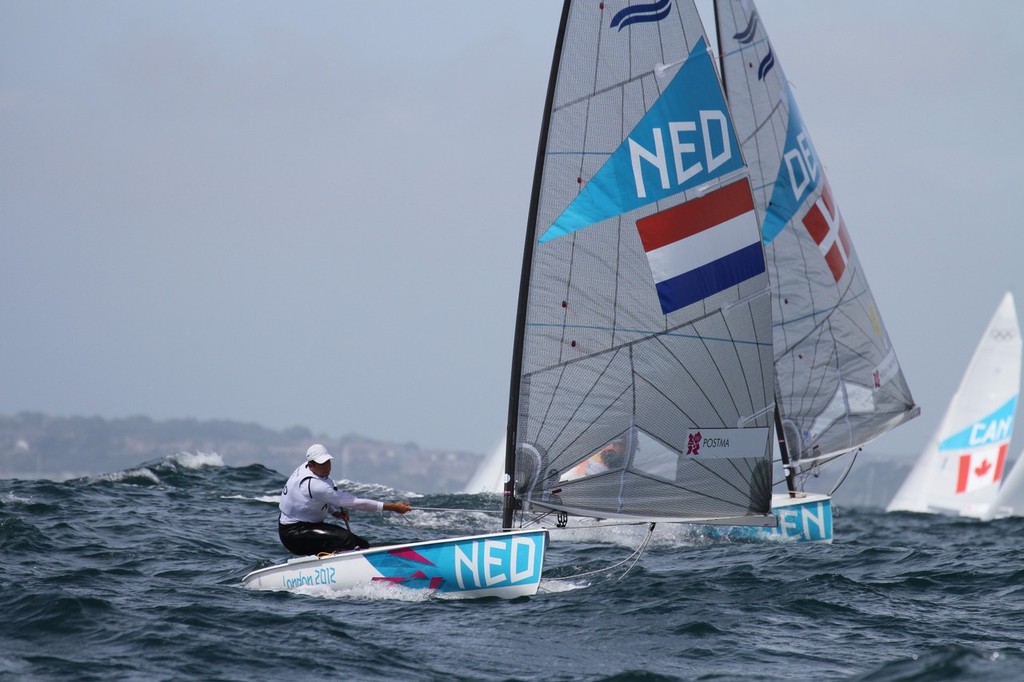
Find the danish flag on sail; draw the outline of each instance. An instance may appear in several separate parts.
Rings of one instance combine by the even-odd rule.
[[[751,191],[747,180],[743,179],[700,197],[637,221],[636,225],[653,274],[663,313],[667,314],[727,289],[764,272],[766,268]]]
[[[998,483],[1001,479],[1008,445],[1004,443],[999,448],[995,463],[985,454],[975,454],[967,453],[960,456],[956,493],[961,494],[980,488]]]
[[[830,188],[826,181],[818,199],[803,218],[803,223],[823,254],[836,282],[840,280],[845,271],[847,263],[854,250],[844,222],[831,196]]]

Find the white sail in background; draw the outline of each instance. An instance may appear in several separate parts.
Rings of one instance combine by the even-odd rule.
[[[750,172],[759,215],[772,289],[776,399],[789,457],[805,467],[854,450],[919,414],[882,321],[846,225],[778,59],[751,0],[718,0],[714,3],[726,95]]]
[[[1020,453],[1012,465],[1007,464],[1008,474],[1004,478],[994,499],[988,510],[981,515],[982,520],[988,520],[1013,516],[1024,516],[1024,465],[1019,464],[1024,460],[1024,453]]]
[[[769,286],[753,200],[740,151],[701,21],[691,0],[662,0],[646,4],[569,2],[564,13],[538,161],[537,180],[527,240],[510,412],[510,451],[515,463],[513,493],[521,507],[603,518],[726,520],[764,519],[770,510],[773,361]]]
[[[471,478],[463,488],[463,492],[469,494],[492,493],[502,493],[505,469],[505,454],[506,446],[504,438],[493,450],[484,457]]]
[[[1006,501],[995,504],[1006,465],[1007,452],[1012,433],[1020,387],[1022,344],[1013,295],[1007,291],[983,334],[958,387],[937,430],[901,487],[887,507],[887,511],[913,511],[988,518],[1012,503],[1008,499],[1014,488],[1009,487]],[[1015,471],[1011,478],[1020,479],[1022,474]]]

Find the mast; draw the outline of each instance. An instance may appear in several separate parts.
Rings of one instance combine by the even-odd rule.
[[[790,465],[790,458],[787,445],[785,440],[778,403],[776,403],[774,414],[777,440],[780,451],[780,456],[787,484],[787,488],[791,497],[796,497],[796,485],[794,468]]]
[[[715,34],[717,49],[719,72],[719,77],[722,84],[722,88],[728,103],[728,89],[726,83],[726,78],[724,56],[724,50],[721,32],[719,29],[719,3],[713,2],[713,16],[715,23]]]
[[[555,45],[538,146],[534,183],[529,209],[520,285],[511,370],[509,402],[506,436],[505,477],[503,484],[502,513],[502,528],[511,529],[513,513],[518,506],[515,497],[515,464],[518,435],[518,418],[523,350],[526,322],[526,313],[534,245],[536,241],[536,224],[548,133],[555,88],[571,1],[565,0]]]

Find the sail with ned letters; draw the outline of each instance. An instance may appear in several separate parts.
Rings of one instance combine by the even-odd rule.
[[[823,166],[802,119],[780,63],[753,3],[749,0],[717,0],[714,4],[725,90],[739,140],[748,164],[762,231],[773,301],[776,402],[789,457],[801,470],[856,449],[919,414],[884,325]]]
[[[511,389],[505,498],[505,526],[514,507],[602,518],[699,520],[761,523],[770,510],[774,364],[769,283],[754,202],[740,148],[700,18],[692,1],[662,1],[631,5],[626,2],[566,2],[555,53],[528,225]]]

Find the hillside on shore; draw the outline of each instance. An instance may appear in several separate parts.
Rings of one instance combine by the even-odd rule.
[[[381,442],[352,434],[337,438],[297,426],[279,432],[254,424],[222,420],[204,421],[185,419],[158,421],[142,416],[108,420],[97,417],[62,417],[24,411],[13,416],[0,415],[0,478],[47,478],[57,480],[116,472],[181,452],[217,453],[229,467],[258,463],[287,475],[303,461],[306,449],[314,442],[322,442],[335,457],[333,478],[386,485],[399,490],[424,493],[461,491],[483,457],[480,453],[422,449],[414,443]]]

